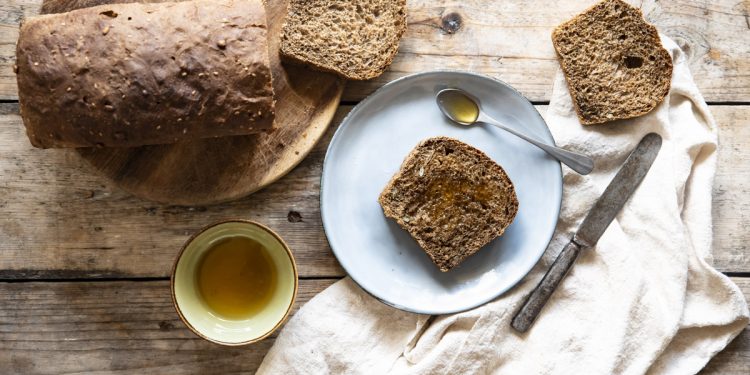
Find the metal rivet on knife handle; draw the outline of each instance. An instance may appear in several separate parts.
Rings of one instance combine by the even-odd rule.
[[[574,237],[558,256],[551,267],[511,321],[511,326],[520,332],[526,332],[532,324],[573,264],[582,248],[594,246],[625,203],[636,189],[647,173],[657,156],[662,140],[657,133],[648,133],[639,143],[629,156],[595,204],[584,219]]]

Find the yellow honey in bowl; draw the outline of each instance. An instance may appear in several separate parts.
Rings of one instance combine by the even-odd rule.
[[[277,271],[267,249],[261,244],[250,238],[242,236],[236,236],[223,239],[216,243],[203,255],[198,264],[196,281],[199,292],[206,305],[218,316],[222,318],[236,320],[247,319],[261,311],[270,301],[274,294],[277,284]]]

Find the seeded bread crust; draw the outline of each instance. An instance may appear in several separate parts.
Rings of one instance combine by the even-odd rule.
[[[406,29],[406,0],[321,0],[317,1],[301,0],[290,0],[286,19],[282,31],[280,53],[287,60],[294,63],[305,64],[319,70],[331,72],[352,80],[367,80],[377,77],[383,73],[391,63],[397,53],[400,39]]]
[[[512,182],[501,167],[480,150],[454,139],[446,137],[435,137],[423,141],[406,157],[400,169],[383,190],[379,198],[379,202],[386,216],[394,220],[415,239],[441,271],[446,272],[462,262],[492,240],[503,234],[518,212],[518,202]]]
[[[669,91],[673,67],[670,55],[662,45],[656,28],[645,21],[640,10],[620,0],[604,0],[556,28],[552,35],[553,44],[558,54],[579,119],[583,125],[598,124],[614,120],[632,118],[646,114],[662,102]]]
[[[275,114],[266,36],[267,30],[265,10],[261,0],[198,0],[194,1],[150,4],[131,3],[95,6],[65,13],[30,17],[21,25],[17,49],[17,75],[21,115],[31,142],[36,148],[101,146],[125,147],[176,142],[182,140],[257,133],[272,129]]]

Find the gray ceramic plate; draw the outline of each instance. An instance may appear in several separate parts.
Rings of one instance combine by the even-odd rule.
[[[499,129],[487,125],[465,128],[454,125],[444,118],[435,103],[434,96],[440,89],[447,87],[461,88],[481,99],[484,109],[492,116],[512,127],[552,144],[554,140],[542,117],[522,95],[503,82],[472,73],[440,71],[421,73],[399,79],[384,86],[356,106],[344,120],[332,139],[325,158],[321,185],[321,210],[324,228],[335,256],[354,281],[376,298],[399,309],[426,314],[444,314],[467,310],[485,303],[504,293],[522,279],[541,257],[553,233],[561,205],[562,183],[560,163],[537,148]],[[422,140],[439,135],[453,137],[482,150],[504,168],[515,185],[519,201],[519,213],[503,235],[490,243],[459,266],[446,273],[441,273],[407,232],[385,217],[377,200],[380,193],[410,151]]]

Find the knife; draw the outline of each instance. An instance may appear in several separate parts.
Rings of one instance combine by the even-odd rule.
[[[532,292],[511,321],[511,326],[516,330],[522,333],[529,329],[548,300],[574,263],[582,249],[593,247],[646,175],[660,150],[662,139],[657,133],[649,133],[643,138],[632,152],[585,218],[570,242],[564,247],[540,282]]]

